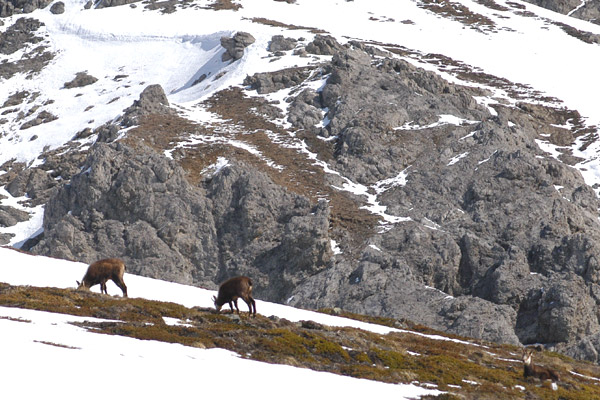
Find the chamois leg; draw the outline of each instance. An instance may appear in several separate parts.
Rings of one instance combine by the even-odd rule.
[[[100,282],[101,292],[101,294],[107,294],[106,281],[107,280],[104,280]]]
[[[119,278],[112,278],[113,282],[121,289],[123,293],[123,297],[128,297],[127,292],[127,288],[123,280]]]
[[[233,301],[234,304],[237,311],[238,316],[240,313],[237,301],[239,299],[235,298]]]
[[[256,308],[254,299],[252,297],[248,296],[247,298],[243,298],[244,302],[245,301],[248,306],[249,310],[249,315],[254,316],[256,315]],[[253,309],[254,306],[254,311]]]
[[[251,296],[250,298],[253,308],[253,315],[255,318],[256,314],[256,305],[255,301]]]
[[[231,310],[232,315],[234,312],[233,301],[229,301],[229,305]]]

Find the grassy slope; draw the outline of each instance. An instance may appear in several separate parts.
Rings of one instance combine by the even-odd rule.
[[[332,328],[308,321],[296,323],[274,317],[268,318],[260,315],[250,319],[245,312],[240,316],[228,314],[217,314],[211,309],[187,308],[178,304],[153,301],[136,298],[127,299],[65,289],[12,286],[0,282],[0,305],[117,320],[119,322],[85,323],[80,325],[101,333],[127,336],[143,339],[163,341],[204,348],[223,348],[237,352],[242,357],[387,382],[408,383],[415,381],[437,384],[440,389],[449,392],[441,398],[492,399],[530,398],[535,399],[600,399],[600,385],[595,381],[570,374],[569,369],[586,376],[600,376],[600,368],[589,363],[579,362],[557,354],[544,352],[536,354],[536,362],[559,370],[562,380],[556,392],[537,381],[523,379],[521,362],[509,361],[519,358],[521,350],[514,346],[468,341],[472,344],[436,339],[426,336],[432,334],[449,337],[422,327],[389,319],[375,318],[343,313],[344,316],[392,326],[408,325],[411,332],[382,335],[351,328]],[[186,325],[173,326],[166,324],[163,317],[177,318]]]

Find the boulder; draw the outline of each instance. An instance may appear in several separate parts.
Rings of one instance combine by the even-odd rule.
[[[268,50],[271,52],[279,52],[293,50],[296,46],[298,42],[295,38],[287,38],[282,35],[274,35],[268,45]]]
[[[67,89],[78,88],[86,86],[93,84],[98,81],[98,79],[90,75],[86,72],[78,72],[73,80],[65,83],[63,87]]]
[[[50,9],[50,12],[55,15],[62,14],[65,12],[65,6],[64,2],[60,1],[53,3]]]
[[[236,61],[243,57],[245,47],[246,48],[255,42],[255,38],[250,34],[246,32],[238,32],[232,37],[222,37],[220,42],[223,48],[224,47],[226,51],[222,56],[222,62],[231,61]]]
[[[317,34],[312,42],[307,45],[305,49],[307,53],[319,55],[333,55],[342,50],[343,50],[343,46],[339,44],[335,38],[331,36]]]

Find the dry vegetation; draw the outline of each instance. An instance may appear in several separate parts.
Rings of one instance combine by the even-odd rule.
[[[446,18],[455,20],[471,28],[483,31],[496,31],[496,24],[490,19],[480,14],[474,12],[465,6],[459,3],[446,0],[422,0],[417,4],[423,8],[438,14]]]
[[[305,30],[312,33],[317,34],[324,34],[329,32],[321,29],[303,26],[292,25],[269,19],[263,18],[252,18],[252,22],[274,27],[285,28],[289,30]]]
[[[600,387],[597,381],[585,377],[599,376],[600,368],[592,364],[574,361],[563,356],[545,352],[536,354],[536,360],[559,371],[564,378],[556,392],[537,380],[524,380],[518,347],[468,341],[451,341],[449,336],[416,325],[387,318],[375,318],[329,310],[322,310],[328,313],[340,313],[344,316],[406,329],[385,336],[356,329],[328,327],[311,321],[293,322],[273,317],[269,318],[260,315],[250,319],[245,312],[240,316],[228,314],[216,314],[212,309],[188,308],[177,304],[133,298],[128,299],[66,289],[24,287],[12,286],[0,283],[0,305],[108,319],[113,321],[101,322],[86,322],[77,324],[94,332],[175,343],[202,348],[224,348],[238,353],[242,357],[273,363],[286,364],[350,376],[386,382],[403,383],[417,382],[434,384],[447,393],[439,398],[490,399],[524,398],[527,392],[527,399],[600,399]],[[167,325],[162,317],[177,318],[183,325]],[[66,343],[45,343],[51,345],[77,350]],[[570,369],[584,376],[569,374]]]

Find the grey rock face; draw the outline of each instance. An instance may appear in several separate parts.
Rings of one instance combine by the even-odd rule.
[[[55,120],[59,118],[47,111],[40,111],[37,116],[21,125],[20,129],[23,130],[27,129],[31,127],[50,122]]]
[[[314,207],[305,197],[291,194],[275,184],[265,175],[241,165],[227,167],[211,178],[204,187],[194,187],[187,183],[184,172],[175,162],[153,152],[139,152],[120,144],[97,144],[92,149],[81,173],[72,177],[70,184],[60,188],[46,205],[43,238],[30,249],[34,252],[89,262],[99,258],[118,255],[124,259],[130,272],[178,282],[213,287],[224,279],[236,274],[248,274],[257,278],[255,283],[265,298],[282,302],[297,283],[327,265],[331,257],[328,233],[328,209],[325,204]]]
[[[288,115],[287,117],[289,122],[295,126],[307,130],[311,130],[318,124],[322,122],[323,118],[322,104],[321,103],[319,94],[311,89],[305,89],[299,96],[295,97],[290,105]]]
[[[416,140],[415,144],[420,141],[411,130],[393,131],[405,124],[417,126],[425,126],[437,123],[441,114],[449,114],[469,120],[481,120],[487,116],[487,111],[477,105],[467,90],[452,93],[449,85],[434,74],[418,69],[398,60],[386,60],[377,66],[371,66],[371,56],[360,50],[347,50],[333,56],[331,75],[321,93],[321,105],[328,110],[326,117],[330,122],[326,128],[329,136],[338,136],[336,147],[338,167],[361,183],[375,180],[390,173],[396,168],[409,165],[418,153],[425,151],[424,147],[416,152],[412,145],[400,146],[398,142]],[[361,159],[357,166],[352,160]]]
[[[441,308],[439,314],[446,319],[446,323],[450,332],[456,332],[469,337],[482,338],[496,342],[516,344],[520,343],[517,336],[512,328],[516,321],[516,314],[515,310],[508,306],[495,304],[485,301],[479,298],[475,298],[468,296],[462,296],[453,301],[444,303]]]
[[[224,37],[221,38],[221,44],[226,50],[222,57],[222,61],[235,61],[240,59],[243,55],[244,49],[255,42],[255,38],[251,34],[244,32],[237,32],[234,36],[230,38]]]
[[[307,199],[301,196],[291,194],[257,171],[233,168],[225,170],[211,180],[207,187],[209,198],[213,200],[215,218],[220,246],[220,255],[224,270],[215,281],[222,281],[225,277],[224,272],[233,268],[256,277],[261,293],[267,298],[283,301],[296,284],[310,275],[324,268],[329,262],[332,255],[329,244],[328,227],[329,210],[323,203],[314,208]]]
[[[126,112],[136,112],[140,114],[165,113],[165,109],[169,107],[169,102],[161,86],[156,84],[147,87],[143,90],[138,101],[135,101],[133,105],[126,110]]]
[[[584,358],[594,358],[593,339],[600,328],[596,311],[600,298],[593,295],[598,280],[599,228],[597,219],[598,199],[576,171],[549,157],[544,157],[535,143],[537,132],[531,117],[514,109],[499,107],[497,116],[492,116],[474,101],[472,89],[452,86],[435,75],[413,67],[401,61],[387,59],[374,63],[369,55],[355,46],[354,50],[345,50],[336,54],[327,70],[330,77],[321,92],[304,92],[293,99],[287,119],[297,127],[325,136],[336,137],[334,168],[359,183],[372,185],[406,171],[407,181],[386,191],[378,199],[391,214],[411,218],[366,241],[376,246],[377,250],[366,247],[358,259],[337,255],[334,267],[310,277],[295,289],[292,304],[314,308],[334,305],[357,312],[411,319],[439,329],[469,336],[510,343],[548,343],[579,354],[590,349]],[[442,114],[455,116],[471,122],[456,125],[438,123]],[[329,123],[323,130],[312,129],[323,109]],[[302,113],[315,116],[301,118]]]
[[[581,4],[575,0],[533,0],[528,2],[535,4],[539,6],[559,13],[566,14],[571,11],[578,7]]]
[[[47,192],[47,190],[57,185],[57,182],[49,176],[46,172],[39,169],[25,169],[13,180],[6,186],[6,189],[12,196],[17,197],[27,196],[35,202],[33,203],[42,204],[47,198],[46,196],[40,195]]]
[[[121,255],[126,260],[128,271],[184,283],[194,283],[194,276],[214,275],[216,267],[216,245],[209,212],[210,205],[199,190],[192,188],[186,181],[182,171],[166,159],[151,153],[135,153],[125,146],[96,145],[90,153],[83,172],[73,177],[70,184],[61,188],[47,204],[44,220],[45,236],[33,250],[69,259],[76,259],[88,262],[111,255]],[[206,225],[200,227],[196,221],[209,221]]]

